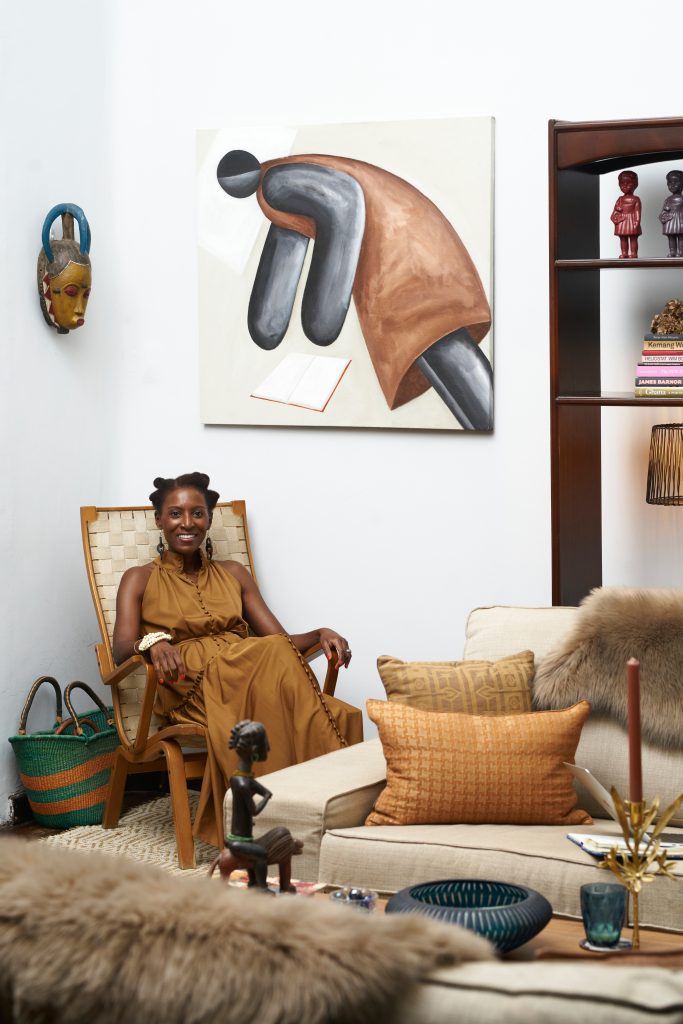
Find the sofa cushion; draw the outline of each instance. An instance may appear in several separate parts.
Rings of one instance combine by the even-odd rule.
[[[464,659],[497,659],[527,648],[533,651],[537,663],[564,637],[574,624],[578,611],[577,607],[553,607],[531,608],[503,606],[478,607],[470,612],[467,620]]]
[[[454,969],[441,970],[425,979],[421,987],[406,996],[394,1024],[452,1024],[466,1021],[481,1024],[574,1024],[581,1020],[597,1024],[675,1024],[683,1020],[683,971],[625,963],[608,967],[594,961],[574,961],[514,962],[504,961],[493,964],[470,964]]]
[[[467,619],[464,657],[493,659],[510,655],[526,646],[534,651],[537,665],[554,648],[558,646],[573,628],[579,614],[579,608],[558,606],[535,608],[490,606],[473,609]],[[623,796],[628,792],[628,744],[626,731],[617,722],[593,712],[583,728],[575,759],[576,763],[588,768],[608,790],[614,785]],[[661,806],[668,806],[683,789],[683,750],[665,751],[643,741],[642,753],[644,797],[650,801],[659,795]],[[592,814],[602,814],[599,805],[577,784],[580,805]],[[671,822],[683,826],[683,811]]]
[[[423,711],[394,702],[367,701],[368,716],[377,724],[387,764],[387,783],[365,823],[369,825],[469,822],[513,822],[519,824],[577,824],[591,821],[586,812],[576,808],[576,797],[570,774],[562,762],[573,761],[582,726],[591,710],[587,701],[562,711],[496,716],[469,715]]]
[[[363,886],[392,892],[413,884],[447,878],[466,878],[495,880],[530,886],[543,894],[551,903],[556,914],[580,918],[580,886],[584,883],[610,879],[592,857],[566,838],[567,828],[555,826],[473,825],[444,825],[360,827],[330,830],[323,838],[320,856],[320,880],[330,884]],[[673,881],[661,875],[644,887],[640,902],[641,923],[683,932],[683,877]],[[580,832],[621,835],[619,826],[610,820],[598,820],[591,826],[580,826]],[[683,876],[683,862],[676,862],[674,873]]]
[[[628,738],[626,730],[612,719],[592,713],[583,729],[575,757],[576,764],[588,768],[599,782],[608,790],[614,785],[623,798],[628,794]],[[668,807],[683,790],[683,751],[666,751],[647,743],[642,743],[643,796],[649,804],[658,796],[662,808]],[[596,800],[577,782],[577,791],[579,802],[590,814],[601,816],[604,812]],[[672,824],[683,827],[683,807],[672,820]]]
[[[374,738],[262,776],[260,780],[274,795],[257,819],[259,834],[279,825],[286,825],[295,837],[303,840],[304,850],[291,862],[294,877],[315,882],[319,875],[319,846],[326,828],[354,826],[363,822],[385,784],[386,765],[379,739]],[[232,812],[232,794],[228,788],[224,806],[225,835],[230,832]]]
[[[531,682],[534,671],[534,655],[530,650],[492,662],[485,661],[405,662],[389,656],[382,656],[377,659],[377,667],[388,698],[427,711],[485,714],[507,714],[531,711]]]

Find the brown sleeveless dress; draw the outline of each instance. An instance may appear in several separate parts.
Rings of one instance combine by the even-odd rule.
[[[183,574],[182,556],[167,551],[160,559],[156,559],[142,598],[141,634],[159,630],[170,632],[185,664],[186,680],[160,685],[155,710],[172,724],[195,723],[208,728],[208,778],[203,785],[193,833],[214,846],[223,845],[223,802],[229,778],[237,766],[236,754],[228,746],[232,726],[245,718],[264,723],[271,749],[266,763],[255,764],[256,775],[274,771],[362,740],[362,718],[360,710],[334,697],[322,696],[319,685],[289,638],[284,634],[250,638],[247,624],[242,617],[241,586],[227,569],[202,557],[202,566],[196,583]]]

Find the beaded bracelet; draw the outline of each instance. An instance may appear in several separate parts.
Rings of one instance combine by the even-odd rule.
[[[157,643],[163,640],[172,641],[172,635],[166,632],[160,631],[146,634],[138,641],[134,642],[133,647],[134,654],[138,654],[147,650]]]

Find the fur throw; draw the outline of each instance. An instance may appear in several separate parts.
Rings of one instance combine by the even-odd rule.
[[[436,923],[417,914],[363,915],[318,899],[290,896],[275,898],[229,887],[209,878],[179,878],[154,867],[96,853],[81,853],[14,838],[0,839],[0,1021],[16,1024],[237,1024],[355,1024],[392,1020],[397,1000],[424,974],[437,966],[492,957],[488,942],[460,928]]]
[[[627,725],[626,664],[634,656],[640,663],[642,733],[647,741],[666,748],[681,748],[683,744],[683,590],[659,589],[597,588],[583,601],[574,627],[562,643],[541,662],[534,680],[534,706],[542,710],[567,707],[583,699],[591,701],[594,712],[611,716],[622,725]]]

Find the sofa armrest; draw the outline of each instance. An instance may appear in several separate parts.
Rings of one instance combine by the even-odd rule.
[[[277,825],[285,825],[293,835],[304,842],[303,852],[292,862],[292,876],[309,881],[318,881],[320,844],[327,829],[353,827],[363,824],[386,781],[386,765],[379,739],[372,739],[260,777],[260,781],[273,793],[273,797],[254,823],[255,838]],[[229,790],[225,802],[225,835],[231,831],[232,796]]]

